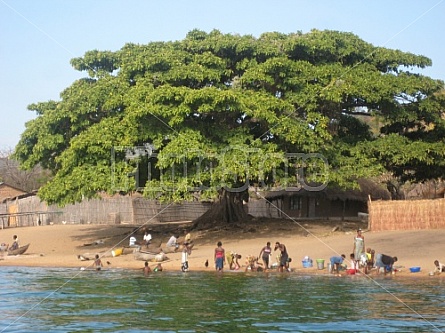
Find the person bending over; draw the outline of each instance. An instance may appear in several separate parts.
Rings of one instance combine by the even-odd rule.
[[[330,258],[331,268],[331,273],[334,273],[339,274],[339,268],[340,266],[343,262],[345,258],[345,255],[343,254],[340,256],[334,256]]]

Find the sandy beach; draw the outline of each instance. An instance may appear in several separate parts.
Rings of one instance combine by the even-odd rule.
[[[353,239],[355,234],[356,224],[336,224],[342,226],[335,231],[336,222],[318,224],[309,221],[296,223],[289,221],[272,222],[268,221],[252,221],[247,226],[215,229],[208,231],[192,231],[195,245],[189,259],[190,270],[214,270],[213,257],[217,240],[221,241],[226,251],[233,251],[242,255],[240,262],[244,271],[246,255],[258,256],[262,247],[269,241],[273,244],[277,241],[285,244],[292,259],[291,267],[295,273],[316,274],[326,274],[328,270],[318,270],[315,259],[325,259],[325,267],[332,255],[345,254],[348,260],[353,248]],[[0,266],[59,267],[87,267],[92,265],[93,260],[83,261],[79,260],[78,255],[83,255],[91,258],[97,253],[101,255],[105,267],[129,269],[142,269],[144,262],[135,259],[130,249],[125,250],[131,253],[113,257],[110,251],[128,245],[130,234],[141,226],[123,225],[70,225],[66,224],[4,229],[0,230],[0,241],[11,244],[13,235],[18,235],[21,246],[30,243],[28,251],[24,255],[0,257]],[[400,265],[400,271],[396,275],[419,277],[428,275],[434,268],[434,259],[445,262],[445,254],[443,250],[443,240],[445,236],[445,230],[423,230],[380,232],[369,232],[364,227],[365,246],[373,248],[376,252],[399,257],[396,267]],[[166,243],[171,234],[178,233],[191,225],[184,223],[170,226],[149,226],[153,235],[153,239]],[[179,271],[181,266],[181,253],[167,253],[169,260],[162,263],[166,271]],[[312,258],[314,263],[313,268],[303,268],[302,261],[305,256]],[[408,267],[421,266],[421,273],[411,273]],[[136,231],[137,241],[142,241],[143,229]],[[204,267],[207,259],[210,267]]]

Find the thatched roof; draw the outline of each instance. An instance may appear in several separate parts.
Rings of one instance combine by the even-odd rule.
[[[283,197],[296,195],[297,194],[301,196],[312,197],[324,197],[330,200],[340,200],[344,201],[349,200],[366,202],[371,196],[371,200],[390,200],[391,198],[389,191],[379,184],[367,179],[360,179],[358,182],[361,190],[357,189],[344,190],[337,187],[329,186],[319,191],[310,191],[303,188],[299,190],[284,190],[268,192],[265,196],[266,199],[271,200],[276,200]]]

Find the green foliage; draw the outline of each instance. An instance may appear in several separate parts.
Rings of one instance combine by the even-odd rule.
[[[88,73],[88,77],[75,82],[61,93],[61,100],[30,104],[29,109],[37,113],[37,118],[28,122],[14,155],[26,169],[39,164],[53,173],[54,177],[39,192],[40,197],[51,203],[64,204],[95,196],[100,191],[134,191],[140,185],[132,178],[141,164],[150,162],[153,173],[146,177],[145,192],[149,196],[167,200],[191,199],[194,192],[199,191],[202,198],[214,198],[220,188],[227,187],[241,191],[251,184],[293,185],[300,180],[302,169],[310,181],[333,182],[346,188],[352,187],[358,177],[374,176],[386,170],[401,178],[419,180],[443,176],[444,128],[443,114],[445,103],[442,81],[409,72],[414,67],[423,68],[431,65],[431,60],[423,56],[373,46],[350,33],[314,30],[307,34],[270,32],[259,37],[224,34],[216,30],[209,33],[193,29],[181,42],[153,42],[146,45],[127,44],[116,52],[92,50],[70,62],[74,68]],[[286,153],[319,153],[324,159],[293,161]],[[141,147],[151,152],[132,156]]]

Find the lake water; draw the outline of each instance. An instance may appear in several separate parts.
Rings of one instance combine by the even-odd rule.
[[[195,272],[159,272],[144,278],[142,272],[121,270],[95,271],[81,271],[73,269],[50,269],[18,267],[0,267],[0,332],[226,332],[445,332],[445,281],[441,278],[379,278],[375,280],[357,276],[338,277],[326,276],[306,276],[293,273],[288,274]]]

